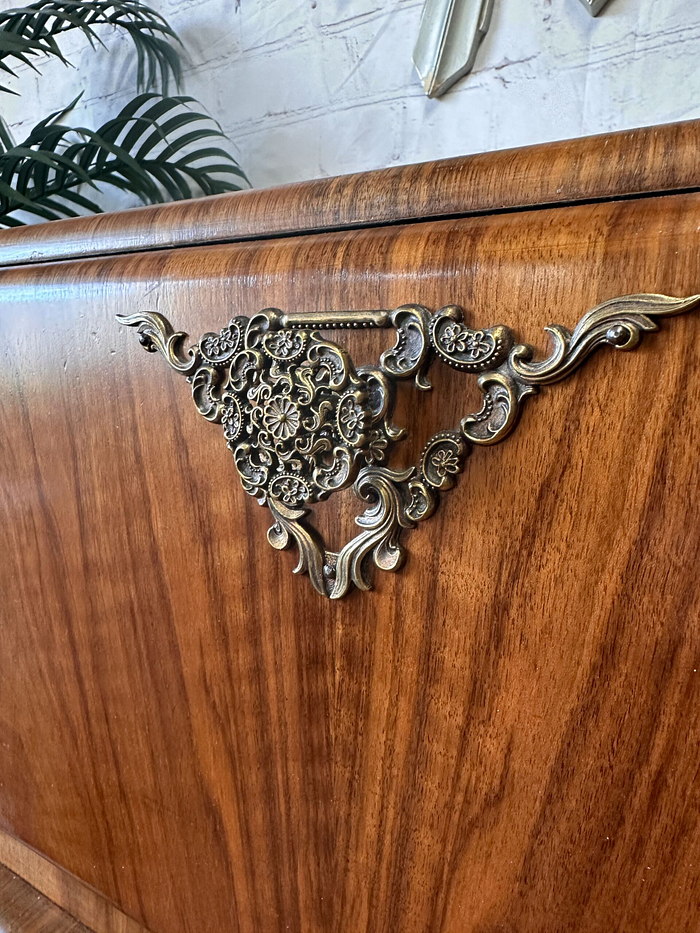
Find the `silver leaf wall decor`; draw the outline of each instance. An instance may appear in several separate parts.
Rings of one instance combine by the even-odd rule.
[[[414,50],[413,61],[427,96],[432,98],[441,96],[458,80],[472,70],[478,49],[489,27],[495,0],[426,0],[422,15],[417,42]]]
[[[489,28],[495,0],[425,0],[418,36],[413,55],[413,61],[427,96],[433,98],[441,96],[459,80],[472,70],[479,47]],[[610,0],[579,0],[591,16],[597,16]]]
[[[582,0],[580,1],[592,16],[597,16],[610,0]]]

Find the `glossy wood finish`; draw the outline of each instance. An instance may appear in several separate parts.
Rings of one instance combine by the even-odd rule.
[[[219,431],[196,414],[186,383],[115,323],[114,313],[156,308],[194,334],[271,304],[291,310],[463,302],[473,323],[509,323],[525,340],[544,346],[543,326],[553,320],[570,325],[599,300],[632,291],[697,292],[700,195],[676,196],[13,269],[0,271],[0,591],[4,593],[0,669],[1,825],[97,888],[155,933],[371,933],[614,933],[687,933],[697,930],[700,883],[700,636],[697,573],[700,542],[700,314],[674,319],[633,354],[601,353],[577,375],[531,402],[514,437],[500,447],[473,452],[461,482],[430,521],[407,537],[411,557],[402,573],[380,577],[375,591],[331,605],[290,573],[294,560],[266,544],[267,513],[242,492]],[[436,366],[433,394],[405,393],[398,418],[414,431],[414,451],[439,425],[453,426],[477,399],[473,378]],[[348,532],[355,509],[348,495],[323,506],[326,531]],[[354,335],[359,353],[376,358],[383,334]]]
[[[0,932],[5,933],[92,933],[88,929],[50,901],[12,872],[0,864]]]
[[[35,901],[47,900],[50,904],[59,905],[69,917],[82,922],[86,926],[77,925],[76,933],[88,927],[91,933],[147,933],[143,927],[123,913],[98,892],[8,833],[0,831],[0,876],[7,878],[9,874],[20,879],[30,886]],[[0,916],[7,924],[10,916],[15,917],[15,912],[9,913],[4,899],[0,896]],[[24,929],[19,920],[14,920],[16,932],[31,933],[33,928]],[[21,884],[8,882],[9,890],[22,892]],[[55,916],[47,906],[46,914],[50,918]],[[0,931],[6,932],[0,919]],[[63,928],[58,925],[56,933]]]
[[[97,216],[2,231],[0,238],[0,265],[13,264],[248,239],[312,231],[331,230],[512,209],[698,188],[697,154],[700,149],[700,120],[548,144],[307,182]]]

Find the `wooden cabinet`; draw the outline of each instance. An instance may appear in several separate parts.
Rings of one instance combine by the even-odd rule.
[[[501,445],[474,449],[458,482],[432,518],[404,534],[409,559],[399,573],[376,573],[374,589],[331,602],[265,540],[271,516],[244,492],[220,430],[198,415],[184,380],[142,349],[115,315],[155,310],[195,337],[270,306],[298,312],[460,304],[472,327],[499,324],[546,351],[545,324],[574,325],[588,309],[614,296],[647,292],[683,296],[700,292],[700,199],[697,169],[700,122],[4,232],[0,239],[0,672],[0,860],[94,930],[163,933],[614,933],[690,933],[700,927],[700,586],[700,311],[673,318],[629,355],[603,348],[570,378],[528,402],[516,432]],[[476,376],[434,366],[432,393],[402,383],[394,420],[411,431],[398,463],[414,463],[427,439],[480,406]],[[333,544],[351,536],[359,503],[347,489],[318,506],[318,526]],[[340,334],[358,364],[377,360],[387,335],[369,330]]]

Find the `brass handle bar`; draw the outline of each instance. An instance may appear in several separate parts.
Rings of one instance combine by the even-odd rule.
[[[386,310],[350,310],[346,311],[322,312],[308,312],[282,313],[280,323],[283,328],[289,328],[298,329],[308,327],[323,330],[327,329],[368,327],[387,328],[391,326],[391,312]]]

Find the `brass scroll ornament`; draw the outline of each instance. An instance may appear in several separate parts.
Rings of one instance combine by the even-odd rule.
[[[405,558],[400,533],[434,514],[441,494],[454,486],[471,445],[493,445],[503,440],[515,426],[523,399],[572,373],[597,347],[608,345],[623,351],[637,347],[643,333],[658,330],[654,318],[682,313],[700,304],[700,294],[683,300],[649,293],[612,299],[587,312],[572,332],[557,324],[546,328],[554,343],[549,357],[537,361],[532,346],[516,344],[511,330],[503,325],[477,331],[466,326],[460,307],[448,305],[432,315],[424,306],[408,304],[391,311],[286,314],[270,308],[250,318],[236,317],[218,333],[205,333],[195,345],[185,350],[186,333],[175,332],[164,316],[150,311],[117,318],[124,324],[137,327],[140,341],[148,351],[160,351],[174,370],[187,377],[197,409],[209,421],[221,424],[245,490],[269,508],[274,520],[267,537],[274,548],[283,549],[295,542],[300,555],[295,572],[307,572],[316,591],[333,599],[345,596],[353,585],[370,590],[370,563],[386,571],[397,571]],[[414,379],[418,389],[430,389],[427,372],[435,356],[455,369],[475,374],[484,397],[481,410],[463,418],[458,428],[438,432],[427,443],[416,467],[393,471],[389,466],[392,448],[407,433],[392,423],[398,380]],[[338,552],[329,551],[308,518],[310,505],[353,483],[356,496],[369,506],[356,520],[361,531]],[[347,351],[321,334],[324,329],[357,327],[394,328],[396,343],[382,354],[378,366],[355,367]]]

